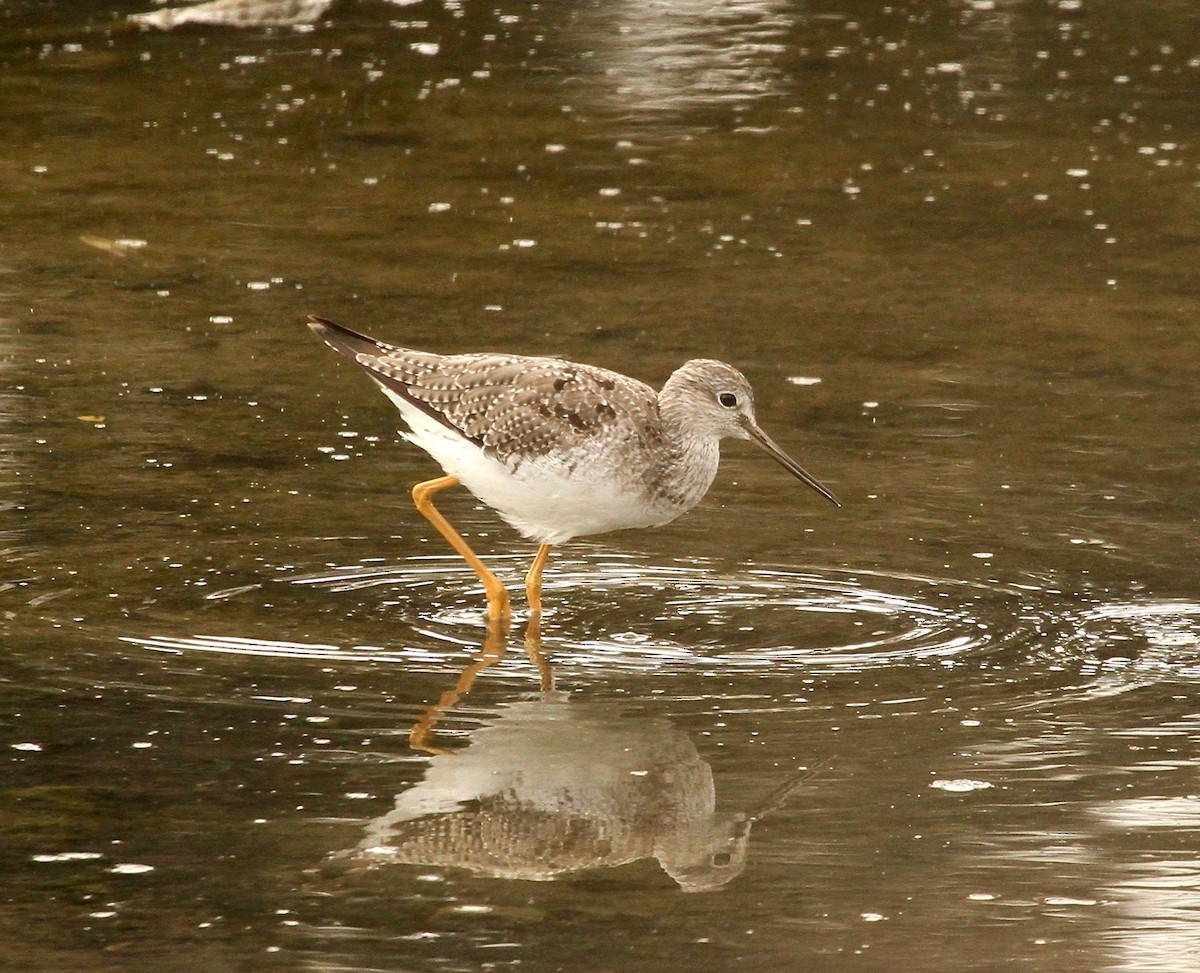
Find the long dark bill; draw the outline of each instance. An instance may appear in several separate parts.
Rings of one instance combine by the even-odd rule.
[[[774,459],[787,470],[836,506],[841,507],[841,502],[832,492],[811,475],[789,456],[764,432],[756,424],[747,422],[744,427],[752,439],[756,442]]]

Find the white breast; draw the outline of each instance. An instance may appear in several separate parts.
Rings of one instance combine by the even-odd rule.
[[[574,537],[615,530],[665,525],[688,509],[665,499],[647,497],[641,483],[621,476],[621,470],[611,469],[607,457],[584,469],[570,466],[564,457],[550,456],[525,460],[514,470],[483,452],[480,447],[431,417],[380,383],[381,389],[398,408],[412,431],[403,435],[431,455],[449,475],[455,476],[467,489],[525,537],[541,543],[560,544]]]

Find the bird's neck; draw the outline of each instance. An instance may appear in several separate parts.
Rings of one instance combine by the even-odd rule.
[[[689,414],[683,399],[672,394],[668,385],[660,396],[659,407],[664,448],[656,481],[671,502],[688,510],[702,499],[715,478],[719,463],[719,440],[689,420]]]

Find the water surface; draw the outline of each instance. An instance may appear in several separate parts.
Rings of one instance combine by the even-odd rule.
[[[596,970],[1194,970],[1200,953],[1198,900],[1200,583],[1196,568],[1197,342],[1197,14],[1184,4],[1076,2],[489,4],[338,2],[289,27],[253,21],[160,29],[127,21],[153,5],[10,2],[0,15],[0,118],[4,118],[0,426],[5,570],[0,586],[5,753],[0,947],[19,969]],[[669,528],[583,539],[554,553],[540,637],[486,631],[477,584],[411,506],[407,489],[437,469],[398,437],[389,403],[306,331],[309,312],[418,348],[559,354],[659,382],[686,357],[719,357],[741,366],[756,387],[760,423],[846,502],[835,511],[743,443],[728,444],[719,480],[702,506]],[[444,507],[515,590],[533,548],[462,495]]]

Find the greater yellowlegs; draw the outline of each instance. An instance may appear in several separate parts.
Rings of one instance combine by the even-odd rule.
[[[487,595],[489,619],[506,620],[512,615],[507,590],[433,504],[435,493],[461,484],[523,535],[540,544],[525,581],[531,617],[540,616],[542,574],[551,548],[581,535],[667,524],[695,506],[707,492],[717,473],[721,438],[752,439],[787,470],[837,506],[840,501],[773,442],[756,424],[752,388],[739,370],[717,360],[691,359],[675,371],[658,394],[644,383],[603,368],[551,358],[495,354],[438,355],[394,346],[312,315],[309,326],[334,349],[360,365],[400,411],[411,430],[403,436],[428,452],[447,475],[416,484],[412,491],[415,505],[480,577]]]

